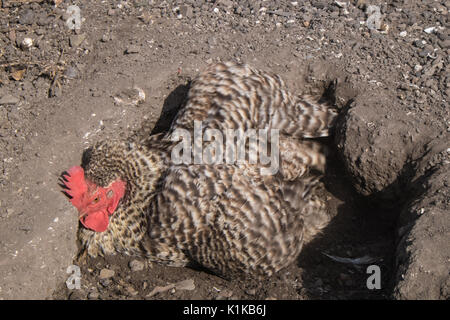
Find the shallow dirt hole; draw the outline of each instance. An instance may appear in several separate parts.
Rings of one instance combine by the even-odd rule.
[[[326,190],[328,210],[335,216],[320,235],[304,246],[298,260],[298,265],[303,269],[301,294],[313,299],[374,299],[389,298],[392,289],[391,284],[395,238],[396,210],[384,208],[358,194],[351,184],[350,178],[343,168],[342,163],[331,147],[327,162],[327,170],[323,180]],[[380,267],[381,273],[381,290],[369,290],[366,283],[368,278],[367,267],[372,264]],[[337,262],[330,258],[326,254],[339,258],[347,258],[354,259],[366,257],[373,258],[373,262],[365,264],[356,264]]]

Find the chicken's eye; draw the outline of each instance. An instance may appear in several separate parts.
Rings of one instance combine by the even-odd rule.
[[[93,201],[94,204],[99,202],[100,198],[101,197],[97,196],[93,199],[92,203]]]

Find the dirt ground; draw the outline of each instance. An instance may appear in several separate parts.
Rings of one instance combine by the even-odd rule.
[[[450,97],[448,12],[450,1],[414,0],[277,1],[273,0],[103,1],[3,0],[0,12],[0,228],[0,299],[385,299],[449,299],[450,283],[449,183],[450,123],[448,103]],[[91,259],[81,269],[81,289],[69,290],[65,283],[76,252],[77,213],[60,191],[57,182],[62,171],[80,163],[83,150],[95,141],[111,137],[123,137],[167,128],[170,118],[186,94],[188,82],[210,62],[235,60],[278,73],[285,79],[292,91],[299,93],[325,94],[342,109],[335,135],[327,140],[331,150],[325,180],[329,208],[335,217],[319,237],[305,246],[296,263],[263,283],[241,280],[228,281],[199,270],[149,265],[132,257],[119,256]],[[378,265],[381,270],[381,289],[369,290],[366,285],[368,264]],[[80,29],[71,30],[67,10],[70,5],[78,5],[81,14]],[[347,258],[371,257],[371,263],[352,264],[335,261],[328,256]],[[135,105],[136,87],[145,91],[145,100]],[[377,25],[373,9],[376,4],[382,18]],[[189,286],[179,284],[189,279]]]

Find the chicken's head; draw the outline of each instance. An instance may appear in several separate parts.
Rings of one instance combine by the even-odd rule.
[[[62,177],[65,190],[64,193],[69,196],[72,204],[78,209],[80,222],[87,228],[101,233],[107,229],[109,222],[109,217],[113,214],[117,207],[121,198],[124,196],[126,184],[120,180],[116,180],[106,187],[99,186],[85,178],[84,169],[79,166],[75,166],[70,169]]]

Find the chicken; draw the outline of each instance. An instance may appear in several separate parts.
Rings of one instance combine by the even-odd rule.
[[[269,276],[290,264],[296,259],[304,243],[313,237],[331,220],[321,195],[321,177],[326,167],[322,144],[312,139],[327,136],[335,121],[337,113],[334,109],[306,96],[296,96],[290,93],[279,76],[236,63],[226,62],[211,65],[193,81],[186,100],[167,133],[150,136],[137,143],[124,140],[99,141],[85,152],[81,166],[72,167],[63,176],[64,190],[79,213],[80,226],[78,234],[81,245],[80,251],[92,256],[120,253],[140,256],[152,261],[172,266],[200,266],[222,276],[247,275],[258,277]],[[269,165],[251,161],[206,163],[201,161],[174,163],[174,152],[180,142],[175,139],[179,132],[195,133],[195,122],[201,123],[203,132],[207,129],[224,133],[228,129],[240,130],[265,129],[279,132],[278,140],[265,146],[278,146],[279,158],[272,159],[280,167],[270,174],[263,173],[262,168],[268,169]],[[258,152],[264,146],[257,144]],[[247,156],[252,148],[246,147]]]

